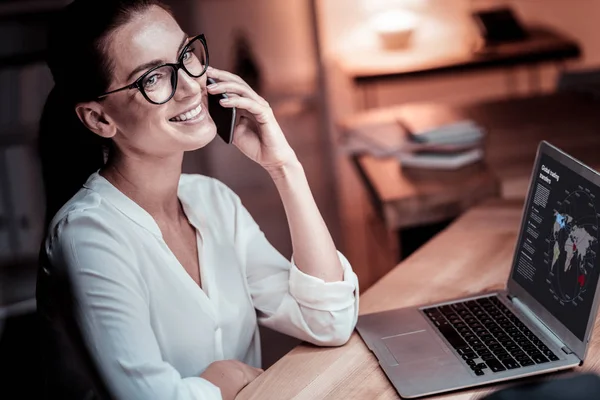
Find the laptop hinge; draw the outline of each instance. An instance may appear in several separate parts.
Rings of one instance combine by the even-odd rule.
[[[566,346],[564,346],[560,349],[566,354],[574,354],[572,350],[568,347]]]
[[[516,297],[507,294],[507,295],[511,302],[520,312],[524,314],[531,323],[542,332],[545,333],[548,338],[552,340],[557,347],[563,349],[563,351],[567,350],[569,355],[572,351],[569,348],[565,346],[564,342],[541,321],[525,304]]]

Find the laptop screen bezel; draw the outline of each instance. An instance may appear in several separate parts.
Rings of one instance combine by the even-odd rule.
[[[600,283],[600,278],[596,286],[594,297],[583,340],[581,340],[573,333],[548,310],[542,305],[526,290],[516,282],[513,278],[517,263],[519,249],[515,248],[512,266],[507,285],[507,290],[510,295],[516,297],[524,304],[576,355],[583,361],[587,352],[600,301],[599,291]],[[538,147],[534,165],[530,179],[528,195],[524,204],[520,230],[516,244],[518,246],[522,240],[528,216],[528,212],[534,191],[542,155],[547,155],[575,173],[580,175],[600,188],[600,174],[547,142],[542,141]]]

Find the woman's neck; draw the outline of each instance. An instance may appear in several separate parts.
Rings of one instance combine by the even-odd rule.
[[[179,181],[182,170],[183,154],[169,158],[151,159],[136,158],[123,156],[117,156],[109,159],[105,167],[99,173],[126,195],[147,211],[158,221],[177,221],[183,214],[177,195]]]

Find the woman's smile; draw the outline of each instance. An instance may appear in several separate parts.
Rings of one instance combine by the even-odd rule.
[[[197,124],[202,121],[206,118],[206,113],[204,105],[200,102],[199,104],[181,113],[176,116],[169,119],[170,122],[178,124],[191,125]]]

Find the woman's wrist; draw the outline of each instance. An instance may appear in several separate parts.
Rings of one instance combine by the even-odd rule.
[[[284,185],[290,181],[298,178],[304,176],[304,170],[302,165],[294,153],[287,160],[277,164],[265,167],[265,169],[269,174],[277,186]]]

